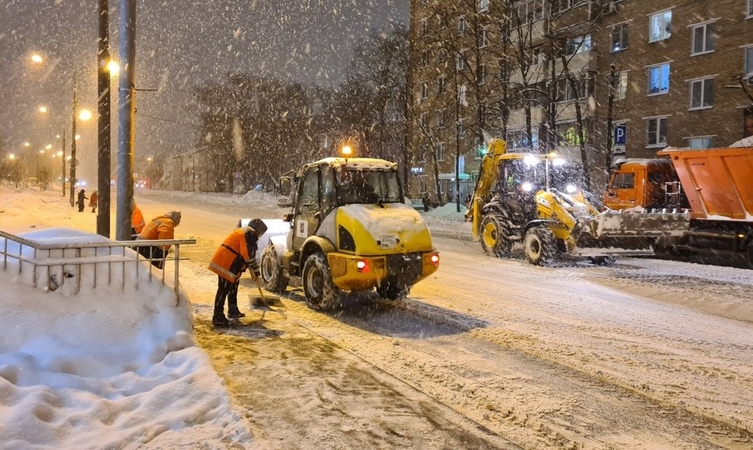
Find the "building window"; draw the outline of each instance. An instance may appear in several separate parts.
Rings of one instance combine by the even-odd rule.
[[[438,88],[438,95],[440,95],[444,94],[446,82],[446,78],[443,74],[437,78]]]
[[[586,35],[568,39],[566,43],[565,50],[567,55],[582,53],[590,51],[592,47],[591,36],[590,34]]]
[[[445,125],[445,121],[446,109],[441,109],[437,111],[437,127],[442,129]]]
[[[461,71],[466,70],[464,69],[468,66],[467,65],[465,58],[465,52],[463,51],[459,51],[456,55],[456,70]]]
[[[626,98],[626,94],[628,85],[628,71],[621,71],[618,76],[615,97],[616,100],[622,100]]]
[[[750,77],[753,73],[753,46],[744,49],[744,73],[746,77]]]
[[[419,126],[422,131],[427,132],[428,130],[428,120],[427,115],[423,114],[419,116]]]
[[[746,11],[746,16],[749,17],[753,17],[753,0],[747,0]]]
[[[488,36],[488,28],[484,28],[479,31],[481,32],[480,33],[478,39],[478,46],[479,48],[483,48],[487,47],[489,43]]]
[[[667,125],[668,117],[657,117],[646,119],[646,126],[647,134],[646,147],[662,147],[666,146],[667,140]]]
[[[592,86],[591,79],[587,77],[586,78],[578,77],[575,81],[577,91],[573,90],[569,82],[566,78],[560,79],[557,83],[557,93],[556,100],[559,102],[573,101],[586,98],[592,94]]]
[[[436,150],[436,154],[437,162],[443,162],[445,157],[445,143],[440,141],[437,145]]]
[[[421,85],[421,102],[425,101],[428,97],[428,82],[422,82]]]
[[[482,85],[486,83],[486,64],[481,64],[480,66],[479,64],[479,69],[477,75],[477,81],[479,85]]]
[[[478,0],[477,5],[477,11],[480,13],[487,12],[489,8],[489,0]]]
[[[437,24],[439,29],[446,29],[448,25],[448,21],[446,12],[439,12],[436,17],[437,17]]]
[[[692,27],[692,42],[691,55],[695,55],[713,52],[715,49],[715,23],[708,23],[705,24]]]
[[[460,35],[464,35],[466,30],[466,20],[464,16],[459,16],[457,19],[457,34]]]
[[[518,2],[515,8],[518,24],[537,21],[543,18],[544,4],[544,0],[527,0]]]
[[[687,138],[688,142],[688,147],[692,149],[704,149],[713,148],[713,136],[702,136],[700,137],[693,137]]]
[[[439,63],[444,63],[448,58],[448,50],[444,48],[440,48],[437,53],[437,59]]]
[[[561,12],[566,10],[572,7],[574,7],[580,4],[585,3],[586,0],[552,0],[552,12]]]
[[[423,50],[420,54],[420,66],[425,67],[429,65],[429,51],[427,50]]]
[[[466,85],[463,84],[458,86],[458,101],[461,106],[468,106],[467,98],[466,93],[467,92]]]
[[[667,10],[651,15],[650,19],[649,42],[654,42],[668,39],[671,35],[671,26],[672,10]]]
[[[429,32],[429,26],[428,19],[422,19],[420,22],[420,32],[422,37],[424,37],[428,36]]]
[[[704,79],[690,81],[690,110],[701,109],[705,109],[713,107],[714,87],[714,78],[708,78]]]
[[[669,63],[665,63],[656,66],[650,67],[649,72],[648,95],[654,95],[667,94],[669,90],[670,64]]]
[[[628,24],[625,23],[614,26],[612,30],[611,43],[611,52],[616,52],[624,50],[628,48]]]

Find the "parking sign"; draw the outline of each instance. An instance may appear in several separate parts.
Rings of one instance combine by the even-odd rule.
[[[626,124],[619,124],[614,126],[614,144],[617,145],[624,146],[626,143]]]

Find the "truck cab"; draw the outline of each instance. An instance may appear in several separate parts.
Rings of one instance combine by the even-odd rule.
[[[668,158],[659,158],[657,159],[630,159],[617,162],[615,169],[611,172],[607,189],[603,195],[603,204],[608,208],[616,210],[638,207],[647,209],[663,207],[666,203],[668,185],[677,182],[677,177],[671,162]]]

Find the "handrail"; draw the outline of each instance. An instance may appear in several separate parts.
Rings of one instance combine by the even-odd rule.
[[[45,268],[46,291],[54,291],[63,285],[66,279],[76,277],[75,293],[79,293],[81,286],[81,266],[94,265],[92,287],[97,288],[98,267],[106,266],[107,285],[113,284],[114,264],[121,267],[121,289],[125,288],[126,283],[125,268],[127,263],[135,263],[135,285],[138,290],[139,267],[143,267],[143,262],[149,262],[149,282],[153,280],[153,271],[157,269],[150,263],[157,258],[145,258],[137,250],[128,255],[128,249],[136,249],[140,247],[169,246],[174,249],[173,255],[165,255],[164,261],[174,261],[174,289],[177,301],[179,298],[179,266],[181,245],[192,245],[196,243],[194,239],[117,241],[88,243],[41,243],[5,232],[0,230],[0,239],[4,240],[0,253],[2,257],[2,269],[7,271],[9,259],[18,261],[18,274],[23,273],[25,264],[33,269],[31,284],[37,288],[41,268]],[[18,245],[17,253],[8,250],[8,242],[14,242]],[[165,269],[162,268],[161,283],[165,284]],[[32,250],[32,257],[24,253],[24,247]],[[54,267],[60,267],[56,274],[52,274]],[[103,255],[101,249],[108,249]],[[69,270],[72,266],[75,274]],[[117,248],[123,249],[114,253]]]

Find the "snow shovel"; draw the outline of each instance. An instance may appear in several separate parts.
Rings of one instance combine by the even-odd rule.
[[[279,313],[284,316],[284,312],[271,306],[283,306],[279,297],[270,293],[265,294],[262,288],[260,278],[255,275],[252,270],[251,273],[259,293],[258,296],[254,294],[248,294],[250,309],[262,310],[262,316],[259,321],[264,320],[264,316],[267,311],[271,311]]]

